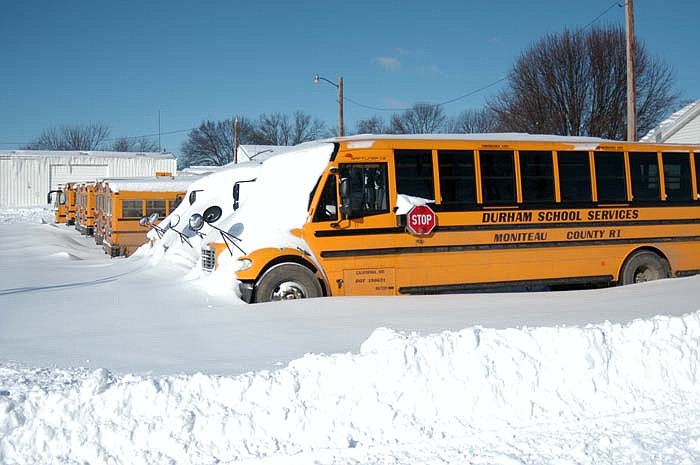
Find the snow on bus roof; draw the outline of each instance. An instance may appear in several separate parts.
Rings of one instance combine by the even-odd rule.
[[[190,184],[203,176],[180,176],[178,177],[161,177],[125,180],[108,180],[105,182],[109,187],[112,192],[128,191],[149,192],[186,192]]]
[[[388,140],[444,141],[471,141],[500,142],[542,142],[571,144],[575,150],[593,150],[602,144],[619,144],[628,142],[595,137],[577,136],[567,136],[543,134],[511,133],[487,133],[465,134],[363,134],[340,137],[335,137],[315,142],[347,142],[349,148],[370,148],[375,141]],[[684,145],[682,144],[666,144],[670,145]]]
[[[352,142],[380,140],[412,140],[473,141],[516,142],[544,142],[597,144],[602,143],[621,142],[596,137],[572,136],[520,133],[511,132],[507,133],[482,133],[460,134],[361,134],[350,136],[332,138],[328,140],[339,141]]]

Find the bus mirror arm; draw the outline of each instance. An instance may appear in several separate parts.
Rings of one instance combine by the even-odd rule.
[[[248,254],[235,242],[237,241],[242,242],[242,240],[236,236],[210,223],[208,223],[210,227],[218,231],[222,237],[227,248],[231,256],[233,255],[229,243],[238,249],[244,256]]]
[[[187,237],[182,232],[173,227],[168,228],[173,231],[179,235],[181,243],[186,243],[191,247],[189,248],[193,248],[192,244],[190,242]]]
[[[234,183],[232,195],[234,200],[233,207],[234,211],[238,209],[239,208],[240,190],[240,184],[243,183],[254,182],[258,179],[257,178],[253,178],[248,180],[238,181]]]

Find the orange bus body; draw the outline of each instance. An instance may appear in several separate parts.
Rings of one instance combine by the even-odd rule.
[[[184,191],[177,191],[145,190],[143,185],[140,190],[120,189],[114,192],[110,186],[110,181],[105,181],[99,189],[101,198],[101,208],[98,214],[99,222],[98,229],[104,251],[111,256],[129,256],[137,249],[147,241],[148,226],[143,226],[138,223],[142,217],[157,212],[160,221],[174,210],[182,199],[185,193]]]
[[[90,182],[86,183],[78,184],[76,191],[76,210],[75,227],[81,234],[90,236],[94,234],[95,220],[95,182]]]
[[[616,142],[598,139],[516,135],[447,137],[426,135],[407,137],[359,136],[335,139],[335,149],[311,197],[307,223],[295,233],[307,244],[308,249],[259,248],[240,258],[237,274],[243,299],[254,302],[297,297],[450,293],[497,287],[627,283],[700,273],[700,146]],[[428,236],[409,233],[399,199],[420,199],[435,211],[437,225]],[[347,198],[338,187],[353,185]],[[337,215],[346,203],[346,214]]]

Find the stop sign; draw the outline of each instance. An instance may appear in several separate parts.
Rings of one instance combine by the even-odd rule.
[[[410,233],[417,235],[427,235],[431,233],[435,227],[437,222],[435,213],[428,205],[419,205],[413,207],[407,214],[407,228]]]

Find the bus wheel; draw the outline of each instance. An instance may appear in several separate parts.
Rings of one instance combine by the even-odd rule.
[[[622,284],[625,285],[667,278],[671,277],[670,267],[666,259],[651,251],[638,251],[630,256],[627,260],[622,271]]]
[[[295,263],[283,263],[270,268],[260,279],[256,287],[254,300],[256,303],[274,301],[321,297],[322,293],[321,285],[318,280],[309,269],[302,265]]]

